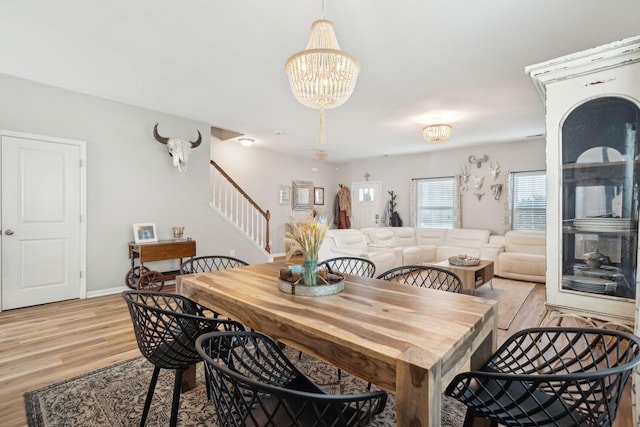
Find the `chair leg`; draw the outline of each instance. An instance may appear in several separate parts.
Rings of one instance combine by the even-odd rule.
[[[476,417],[475,413],[471,408],[467,408],[463,425],[463,427],[473,427]],[[498,427],[498,422],[493,420],[490,420],[490,424],[489,422],[490,427]],[[483,417],[478,417],[478,418],[482,419],[486,419]]]
[[[205,365],[204,369],[205,383],[207,400],[210,401],[211,399],[211,388],[209,374],[207,369]]]
[[[152,400],[157,381],[160,372],[160,368],[156,366],[154,369],[151,380],[148,390],[142,415],[140,423],[140,427],[144,427],[148,414]]]
[[[467,408],[467,409],[464,422],[463,427],[473,427],[474,422],[475,418],[475,414],[473,410],[469,408]]]
[[[177,423],[181,390],[182,380],[184,370],[177,369],[175,374],[175,378],[173,394],[172,407],[171,412],[170,427],[176,427]]]

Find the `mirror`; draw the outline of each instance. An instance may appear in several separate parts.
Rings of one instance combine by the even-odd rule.
[[[292,204],[294,210],[309,210],[313,208],[313,199],[312,197],[313,183],[309,181],[297,181],[293,181],[292,189],[293,197]]]

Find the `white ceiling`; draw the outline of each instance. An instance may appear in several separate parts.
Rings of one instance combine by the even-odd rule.
[[[310,157],[319,149],[327,151],[331,162],[489,143],[516,141],[544,133],[544,107],[523,67],[640,34],[640,0],[325,0],[325,18],[333,21],[340,47],[360,60],[361,71],[355,91],[347,104],[327,112],[327,145],[317,145],[319,112],[300,105],[291,93],[283,65],[290,55],[305,48],[312,22],[322,16],[322,0],[0,0],[0,72],[84,93],[198,120],[253,137],[259,147]],[[422,140],[421,128],[438,116],[454,125],[453,135],[448,143],[428,144]]]

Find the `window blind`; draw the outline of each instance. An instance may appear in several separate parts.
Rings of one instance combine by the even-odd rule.
[[[533,171],[531,172],[512,172],[512,229],[520,231],[546,231],[546,176],[544,171]]]
[[[418,227],[443,228],[454,228],[454,214],[455,182],[454,177],[442,177],[440,178],[425,178],[416,180],[417,185],[416,192],[416,217]]]

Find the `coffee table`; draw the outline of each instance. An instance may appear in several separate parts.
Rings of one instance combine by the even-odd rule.
[[[442,268],[455,274],[461,279],[464,290],[473,295],[475,293],[475,289],[488,282],[493,290],[492,280],[494,276],[494,266],[493,261],[481,260],[479,264],[474,266],[462,266],[450,264],[448,260],[435,263],[428,263],[430,265]]]

